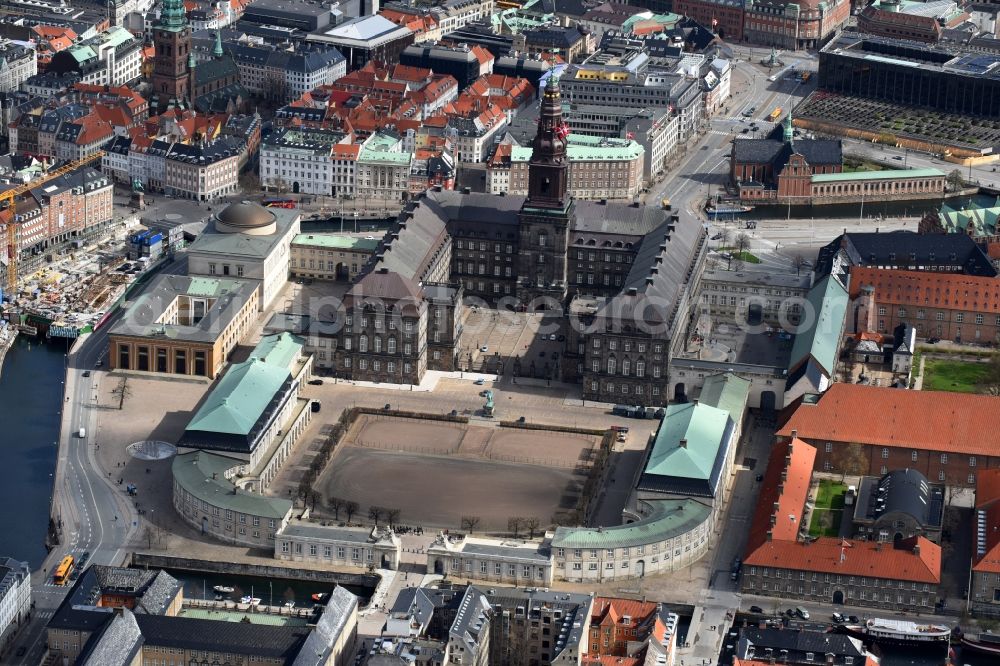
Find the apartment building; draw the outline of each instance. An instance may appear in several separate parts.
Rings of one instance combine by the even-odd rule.
[[[338,131],[304,127],[300,128],[277,128],[261,142],[259,167],[261,184],[266,188],[280,191],[331,196],[354,193],[354,165],[359,150],[351,146],[350,136]]]
[[[0,44],[0,82],[0,92],[9,93],[18,90],[22,82],[37,74],[37,54],[35,50],[4,39]]]
[[[75,73],[80,74],[80,83],[112,86],[129,85],[139,80],[143,58],[142,42],[121,26],[113,26],[92,37],[54,54],[46,73],[62,74]]]
[[[0,651],[6,650],[22,627],[30,621],[32,605],[31,592],[31,571],[28,563],[19,561],[7,557],[0,559]]]
[[[413,156],[412,152],[404,151],[400,137],[392,132],[379,132],[368,138],[362,145],[358,155],[355,173],[355,196],[360,198],[393,201],[405,200],[409,195],[409,180]]]

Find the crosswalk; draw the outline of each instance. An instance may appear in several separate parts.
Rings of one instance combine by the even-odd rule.
[[[35,613],[36,618],[40,620],[46,620],[50,619],[53,615],[55,611],[49,610],[45,610],[43,611],[39,611]]]

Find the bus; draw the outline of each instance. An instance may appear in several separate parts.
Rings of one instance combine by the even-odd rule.
[[[782,111],[781,107],[776,107],[767,118],[771,122],[776,122],[781,115]]]
[[[290,209],[296,208],[296,201],[290,198],[270,197],[264,199],[262,203],[263,207],[272,207]]]
[[[74,559],[71,555],[67,555],[62,560],[55,570],[53,578],[53,582],[57,585],[65,585],[74,567]]]

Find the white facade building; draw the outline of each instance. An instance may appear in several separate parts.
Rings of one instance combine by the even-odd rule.
[[[22,562],[9,558],[0,559],[0,652],[4,649],[7,643],[22,626],[28,622],[32,605],[31,596],[31,571],[27,562]]]
[[[11,92],[17,90],[23,81],[37,73],[37,52],[31,48],[6,40],[0,43],[0,92]]]

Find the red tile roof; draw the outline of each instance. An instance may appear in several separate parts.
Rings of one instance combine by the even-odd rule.
[[[769,532],[772,540],[796,540],[801,524],[804,506],[808,495],[816,453],[816,449],[799,439],[778,441],[773,446],[770,459],[761,484],[761,490],[748,538],[747,553],[751,553],[767,542]]]
[[[472,47],[472,53],[474,54],[481,65],[486,65],[493,62],[495,59],[491,52],[481,46],[477,45]]]
[[[943,273],[854,266],[851,270],[850,292],[851,298],[855,298],[863,285],[875,286],[874,298],[877,304],[962,310],[996,314],[1000,312],[1000,279],[952,273]]]
[[[985,554],[975,562],[973,570],[979,572],[1000,573],[1000,468],[979,471],[976,476],[976,494],[975,503],[977,511],[985,511],[986,515]],[[973,543],[975,547],[978,536],[977,521],[973,521]]]
[[[801,402],[778,432],[778,436],[790,436],[795,430],[798,437],[809,440],[820,440],[974,455],[1000,456],[1000,398],[986,395],[932,391],[915,391],[835,382],[815,403]]]
[[[881,544],[874,542],[850,541],[848,548],[844,546],[845,542],[840,538],[822,537],[812,542],[804,541],[775,540],[764,543],[745,558],[744,566],[761,566],[802,571],[909,581],[937,585],[940,581],[941,547],[921,536],[903,542],[911,542],[920,547],[918,553],[902,548],[894,548],[892,544]]]

